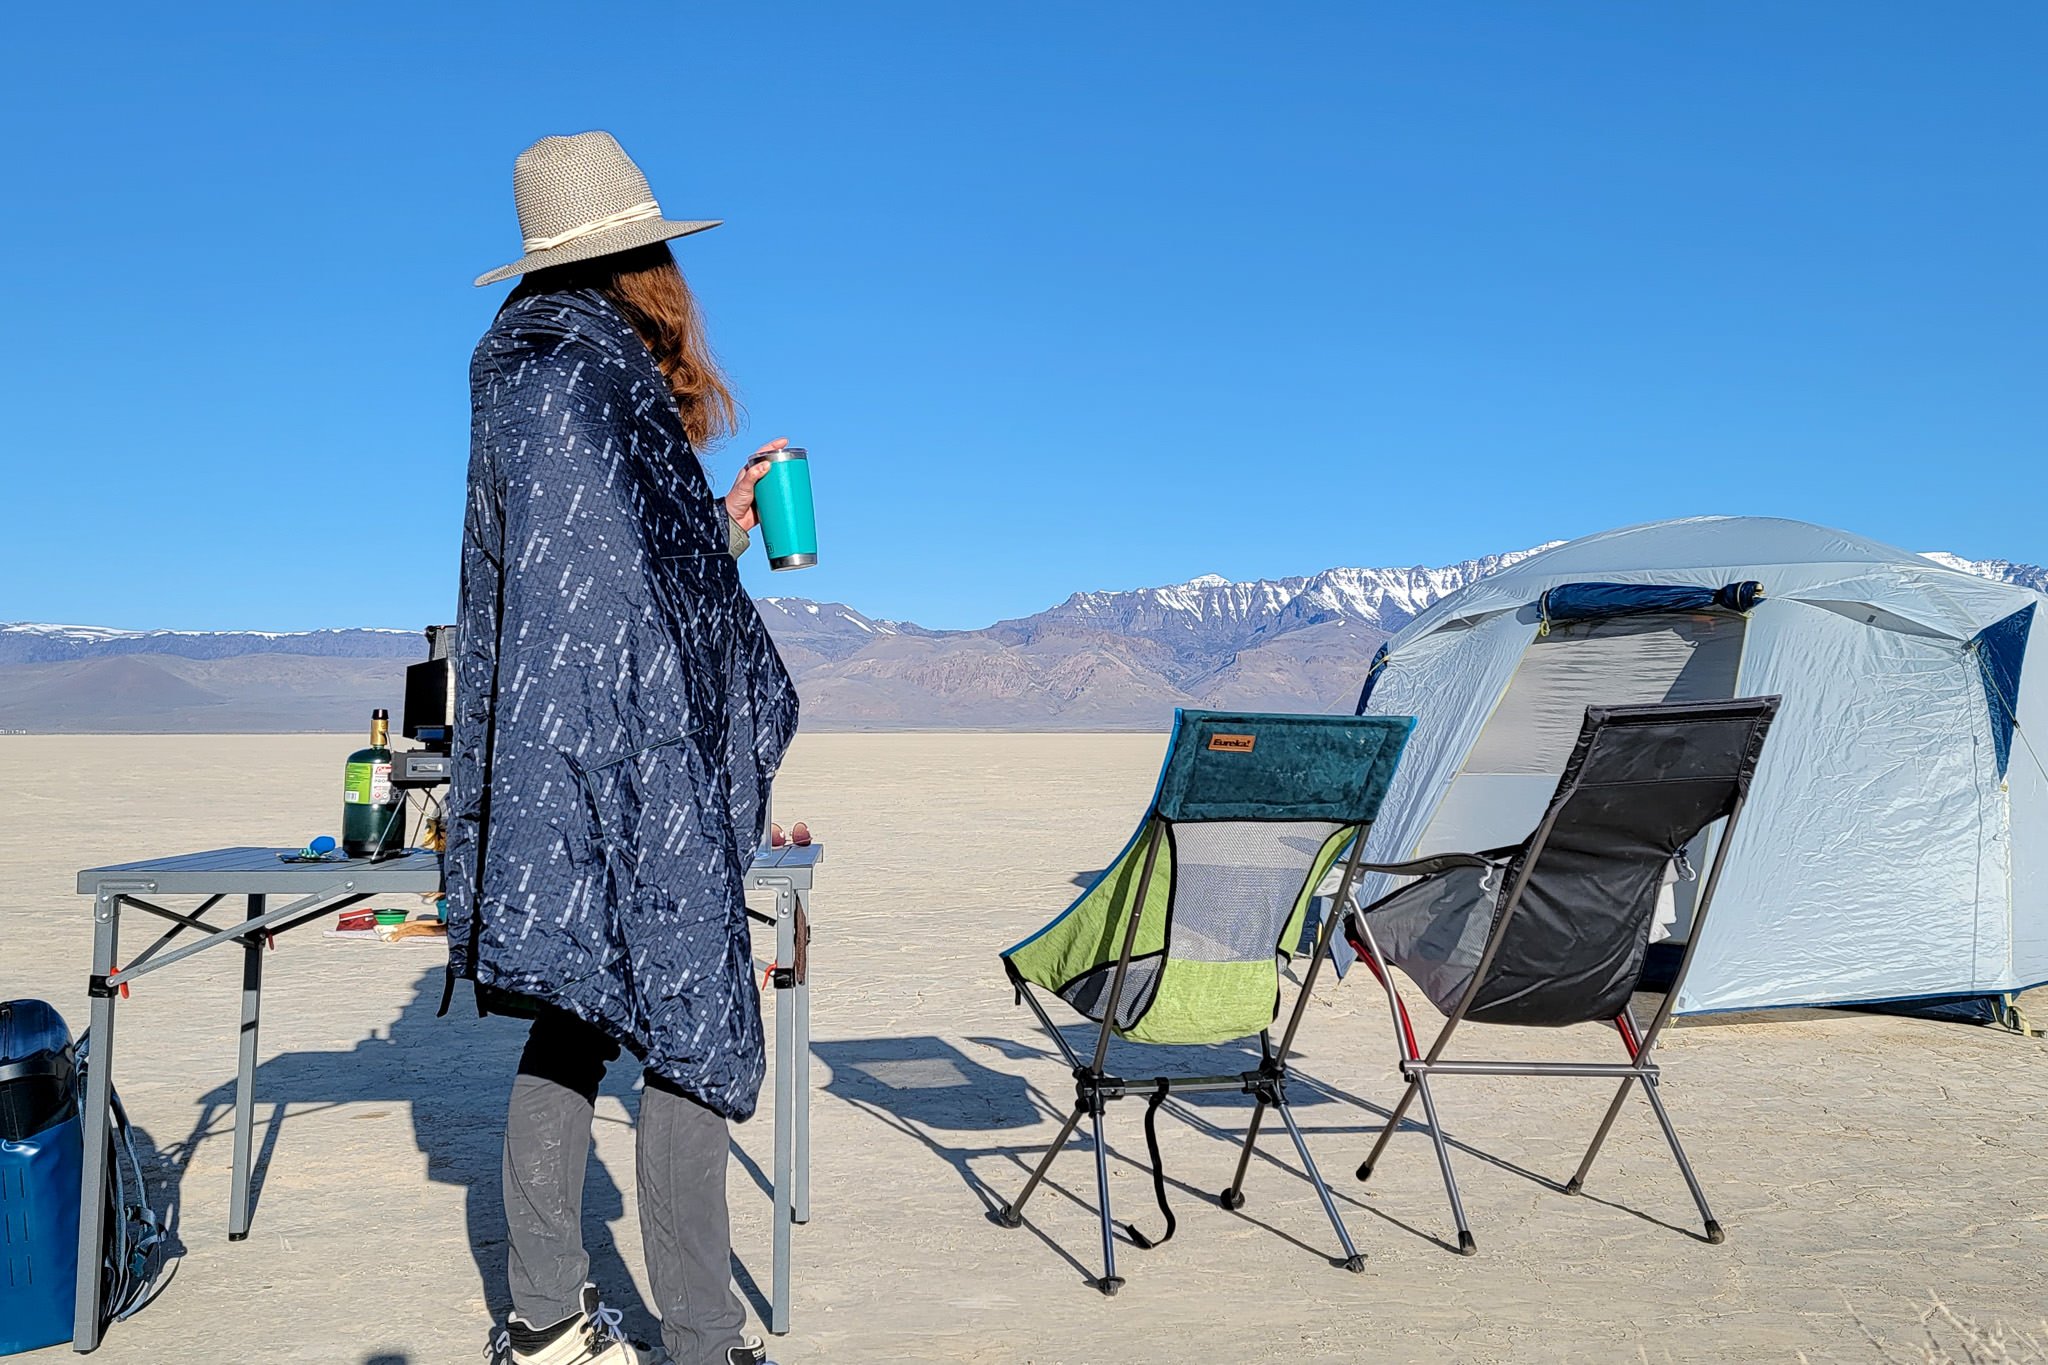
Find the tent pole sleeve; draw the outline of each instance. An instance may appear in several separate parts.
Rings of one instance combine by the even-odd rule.
[[[1154,815],[1145,860],[1137,886],[1136,895],[1105,1008],[1091,1069],[1099,1073],[1105,1063],[1110,1038],[1115,1025],[1116,1013],[1147,897],[1163,832],[1162,822]]]

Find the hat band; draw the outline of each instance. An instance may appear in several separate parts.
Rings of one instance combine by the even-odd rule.
[[[659,218],[661,211],[657,202],[648,200],[601,218],[548,237],[528,237],[524,239],[524,249],[530,253],[546,251],[589,236],[629,224]]]

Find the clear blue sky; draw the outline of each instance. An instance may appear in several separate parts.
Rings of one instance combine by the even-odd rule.
[[[1309,572],[1335,564],[1435,563],[1674,514],[1732,510],[1840,524],[1909,547],[2048,562],[2047,6],[1892,3],[933,4],[41,5],[13,14],[0,65],[10,152],[0,231],[13,304],[0,340],[0,446],[9,516],[0,543],[0,619],[197,628],[420,624],[451,617],[467,437],[466,356],[504,292],[468,280],[517,254],[511,158],[538,135],[606,127],[641,161],[669,213],[728,222],[678,245],[759,438],[788,434],[814,451],[825,563],[795,575],[748,568],[755,590],[843,600],[873,614],[965,626],[1038,609],[1077,589]],[[722,487],[738,444],[711,457]]]

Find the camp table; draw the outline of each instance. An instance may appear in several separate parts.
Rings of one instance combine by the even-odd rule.
[[[229,1227],[230,1241],[247,1237],[251,1216],[253,1109],[264,946],[275,935],[379,895],[428,895],[442,889],[439,855],[416,850],[380,861],[281,862],[279,849],[237,847],[88,869],[78,873],[78,893],[92,897],[95,929],[91,980],[90,1058],[84,1108],[84,1156],[73,1349],[90,1352],[102,1339],[101,1246],[104,1227],[116,1004],[133,980],[208,949],[232,943],[242,946],[243,984]],[[813,872],[824,846],[760,849],[747,876],[748,889],[774,893],[774,913],[749,915],[774,924],[776,943],[773,983],[786,1005],[775,1010],[776,1056],[773,1147],[775,1216],[772,1253],[771,1332],[789,1331],[791,1226],[809,1218],[809,1088],[796,1080],[808,1076],[810,1058],[807,953]],[[122,910],[140,910],[170,922],[170,929],[123,967],[116,966]],[[243,899],[247,912],[239,923],[220,924],[206,919],[215,906],[231,898]],[[172,910],[149,898],[202,898],[193,911]],[[199,936],[172,947],[188,931]]]

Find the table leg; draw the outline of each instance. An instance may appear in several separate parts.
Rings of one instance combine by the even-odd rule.
[[[83,1160],[74,1310],[74,1351],[92,1351],[100,1343],[103,1308],[101,1297],[102,1243],[105,1235],[116,995],[115,990],[95,986],[90,1009],[88,1074],[83,1117]],[[96,982],[113,973],[118,944],[120,897],[102,890],[94,902],[95,925],[92,972]]]
[[[792,1219],[797,1224],[806,1224],[810,1218],[810,1144],[811,1074],[810,997],[808,979],[809,937],[811,929],[810,896],[799,891],[796,896],[798,910],[796,930],[804,941],[801,957],[807,968],[799,976],[793,989],[795,1030],[793,1080],[795,1086],[794,1107],[795,1126]]]
[[[774,1199],[770,1331],[780,1335],[789,1332],[790,1304],[790,1265],[792,1213],[792,1145],[794,1122],[796,1013],[794,1007],[795,988],[780,986],[783,971],[792,972],[797,956],[794,889],[786,884],[776,889],[776,955],[778,991],[775,1001],[776,1054],[773,1129],[773,1179]]]
[[[231,1241],[241,1241],[247,1236],[252,1214],[250,1199],[254,1092],[260,1012],[264,938],[260,933],[244,946],[239,1067],[236,1095],[231,1200],[228,1235]],[[267,897],[253,894],[247,900],[247,918],[254,919],[265,911]]]

